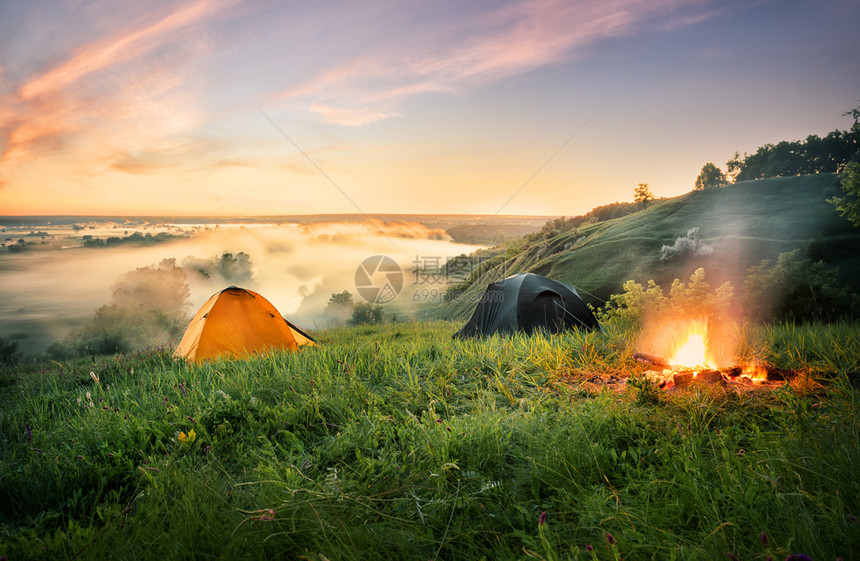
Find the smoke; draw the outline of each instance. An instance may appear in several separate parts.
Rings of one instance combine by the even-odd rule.
[[[331,221],[307,224],[273,224],[221,225],[205,227],[171,226],[171,233],[183,231],[189,236],[160,244],[106,248],[59,247],[79,244],[82,235],[101,232],[97,229],[74,231],[70,228],[47,230],[58,240],[65,235],[70,241],[56,241],[58,249],[0,254],[0,290],[5,295],[0,304],[0,335],[19,342],[27,353],[43,352],[48,345],[63,338],[70,329],[80,327],[92,318],[96,309],[110,302],[114,285],[120,277],[129,271],[158,264],[164,259],[175,259],[177,264],[210,263],[227,252],[237,256],[242,253],[248,256],[252,277],[240,286],[262,293],[290,321],[308,329],[323,326],[322,313],[332,293],[348,290],[355,294],[355,270],[363,260],[374,255],[388,255],[403,268],[406,285],[410,283],[410,272],[416,260],[442,260],[473,251],[479,247],[451,243],[444,231],[409,222],[342,222]],[[219,274],[200,275],[189,265],[188,276],[192,314],[214,293],[236,283]],[[166,229],[166,224],[151,227]]]

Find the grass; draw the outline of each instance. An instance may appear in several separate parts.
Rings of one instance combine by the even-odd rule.
[[[775,260],[779,254],[799,248],[814,239],[817,248],[814,260],[823,259],[829,267],[838,267],[841,281],[856,291],[860,290],[860,261],[857,250],[860,245],[860,233],[826,201],[838,188],[838,176],[834,173],[745,181],[722,188],[692,192],[656,203],[645,210],[615,219],[590,225],[524,246],[518,254],[484,275],[468,288],[461,299],[426,311],[429,316],[447,319],[467,318],[487,284],[517,272],[533,272],[576,286],[585,300],[598,307],[613,294],[619,293],[624,282],[631,279],[643,284],[652,279],[666,288],[675,278],[686,279],[698,268],[703,266],[713,287],[728,281],[740,292],[748,268],[766,259]],[[712,254],[660,262],[661,249],[694,227],[699,228],[699,238],[713,248]],[[505,254],[507,244],[489,250],[487,255]]]
[[[3,396],[0,413],[0,554],[10,559],[547,559],[728,559],[781,559],[803,551],[817,561],[860,557],[860,490],[858,390],[843,377],[820,384],[807,375],[775,391],[736,392],[702,388],[671,394],[656,391],[639,377],[645,367],[632,361],[634,334],[610,326],[606,333],[453,341],[454,324],[436,322],[336,329],[323,333],[321,347],[246,361],[193,365],[175,362],[163,351],[90,360],[0,375]],[[739,328],[746,355],[810,373],[855,371],[860,357],[860,324]],[[595,375],[635,380],[631,383],[593,384]]]

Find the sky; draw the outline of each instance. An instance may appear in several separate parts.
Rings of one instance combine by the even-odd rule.
[[[682,0],[340,1],[212,0],[168,1],[4,0],[0,5],[0,215],[284,215],[326,213],[426,213],[576,216],[604,203],[632,200],[635,185],[645,181],[657,197],[687,193],[706,161],[722,166],[736,152],[754,152],[759,145],[851,128],[845,112],[860,105],[860,2],[853,0]]]

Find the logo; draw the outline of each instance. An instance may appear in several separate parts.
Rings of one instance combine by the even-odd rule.
[[[376,255],[364,259],[359,265],[355,272],[355,287],[359,295],[366,301],[373,304],[384,304],[390,302],[396,298],[403,287],[404,277],[402,269],[392,258],[382,255]]]

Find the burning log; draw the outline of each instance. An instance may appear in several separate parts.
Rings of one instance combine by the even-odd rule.
[[[673,379],[674,383],[677,388],[683,388],[696,383],[718,385],[725,385],[726,383],[720,370],[707,370],[698,371],[683,371],[675,373]]]
[[[655,366],[662,367],[669,367],[670,363],[667,359],[648,353],[636,352],[633,356],[634,360]]]

